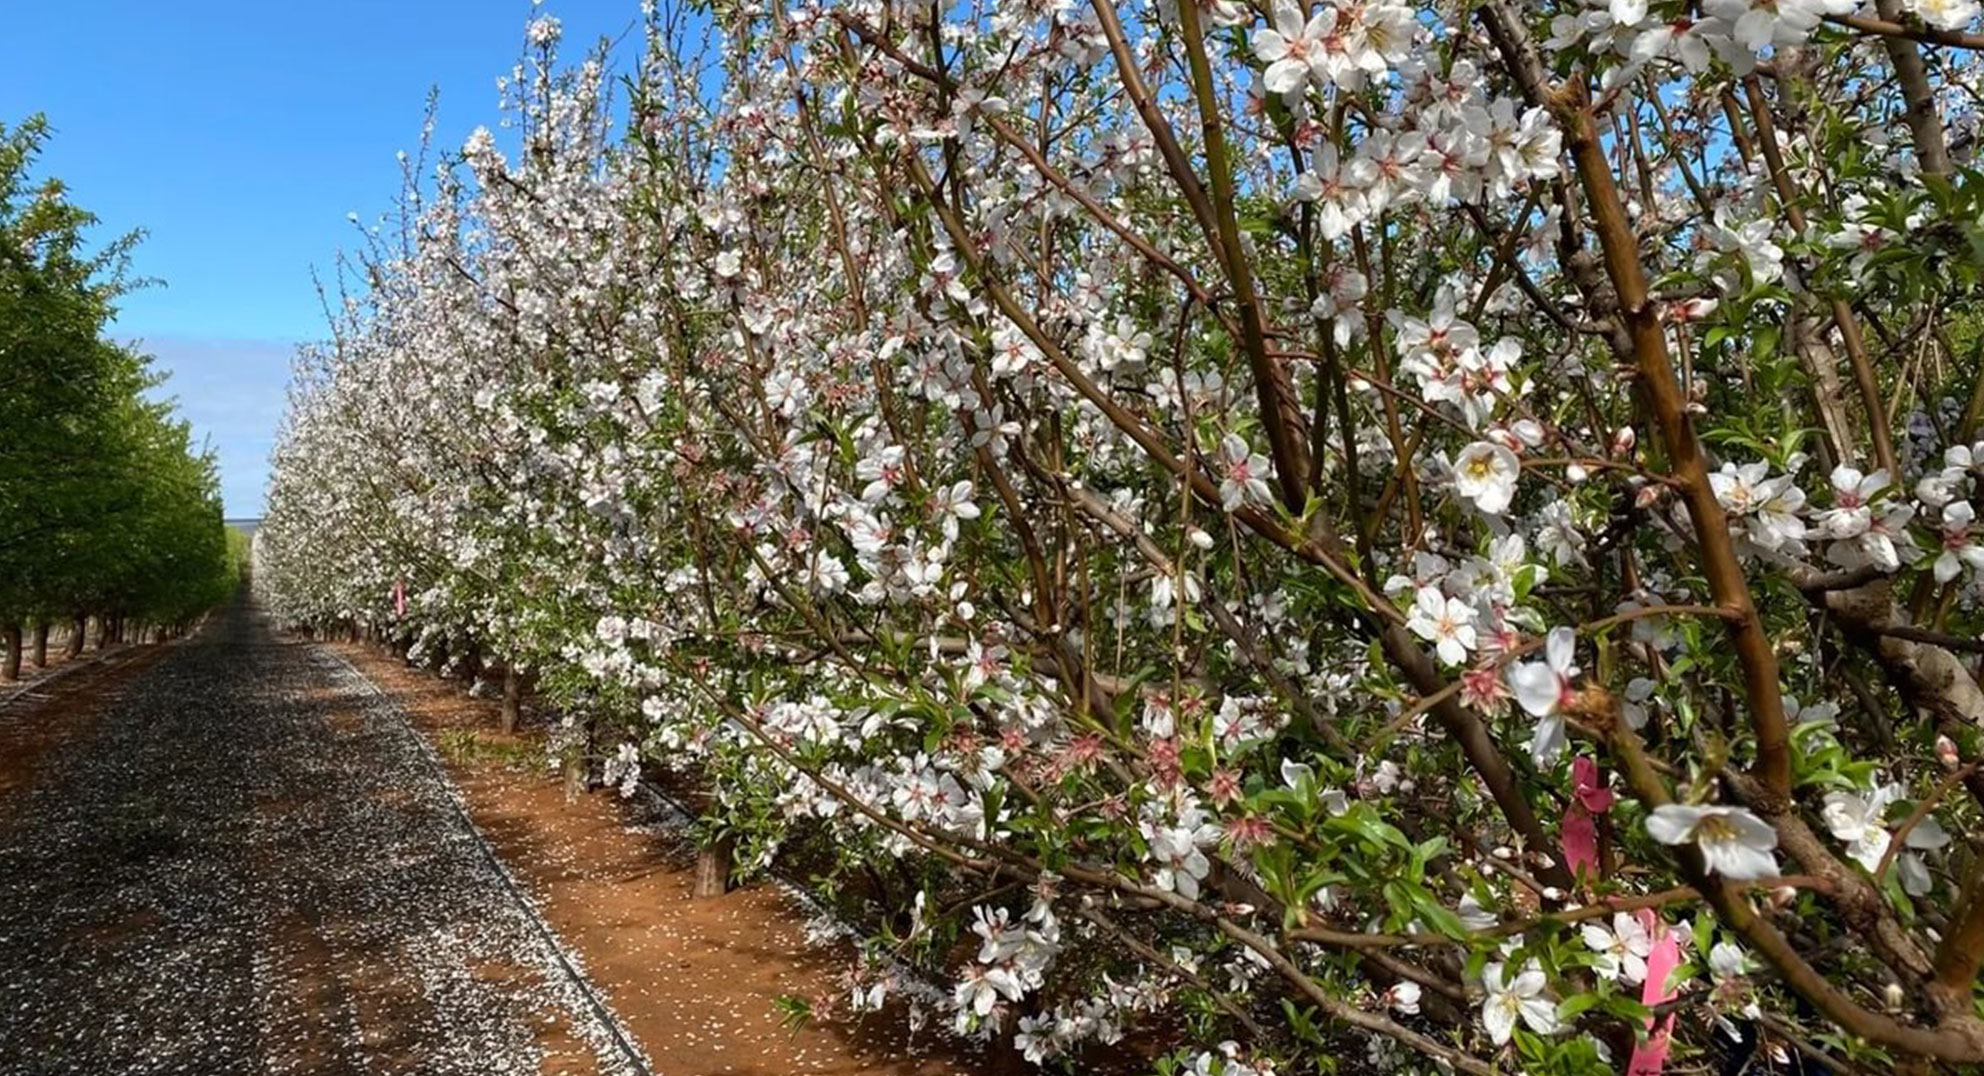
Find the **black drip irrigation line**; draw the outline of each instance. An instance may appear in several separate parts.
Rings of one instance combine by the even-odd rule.
[[[556,935],[472,819],[461,796],[432,747],[411,725],[403,709],[382,689],[341,654],[320,645],[315,649],[334,658],[386,708],[402,731],[415,742],[422,759],[444,790],[454,813],[518,907],[608,1035],[627,1063],[641,1076],[655,1076],[646,1059],[584,975],[573,962]]]
[[[782,891],[810,916],[831,924],[838,937],[857,940],[864,931],[851,919],[820,899],[803,879],[786,866],[775,861],[761,870],[778,884]],[[683,838],[693,841],[693,829],[701,813],[652,777],[643,775],[635,782],[635,788],[663,818],[663,824],[680,831]],[[885,952],[879,959],[897,978],[905,994],[921,994],[923,999],[939,1005],[951,992],[923,969]],[[936,1027],[936,1037],[971,1045],[971,1041],[948,1030],[948,1025],[940,1022]],[[556,720],[557,715],[545,709],[526,703],[522,711],[541,719]]]
[[[861,930],[852,920],[817,897],[803,880],[789,868],[775,862],[760,869],[782,887],[786,895],[797,903],[811,916],[831,923],[840,935],[851,938],[859,937]],[[701,816],[700,812],[652,777],[642,776],[635,783],[635,790],[649,801],[650,807],[663,817],[664,824],[682,832],[681,836],[693,841],[692,830]],[[937,1000],[949,993],[924,971],[892,955],[884,955],[883,960],[892,972]],[[541,718],[554,718],[553,713],[527,705],[524,711]]]
[[[841,936],[852,939],[859,938],[863,932],[852,920],[824,902],[790,869],[775,862],[761,869],[782,886],[786,894],[814,917],[831,923]],[[892,954],[882,954],[881,961],[902,982],[905,993],[922,992],[927,1000],[939,1003],[949,992],[924,970]],[[656,808],[665,814],[671,813],[678,817],[677,827],[685,830],[693,827],[700,814],[652,778],[643,776],[636,783],[637,790],[649,797]],[[941,1022],[936,1029],[937,1037],[970,1042],[946,1030]]]
[[[775,862],[763,870],[778,882],[783,891],[809,914],[832,924],[841,937],[858,938],[862,932],[849,918],[819,899],[802,879],[788,868]],[[636,789],[664,816],[671,815],[674,828],[685,831],[691,830],[700,816],[699,812],[651,777],[643,776],[636,781]],[[881,961],[896,976],[905,993],[924,995],[924,1000],[940,1003],[951,992],[926,971],[891,954],[882,954]],[[947,1024],[940,1022],[935,1027],[935,1037],[972,1045],[971,1041],[950,1031]],[[558,715],[526,702],[522,711],[536,717],[555,720]],[[363,680],[372,691],[384,697],[384,692],[340,655],[334,655]],[[408,729],[428,752],[432,765],[439,766],[425,740]]]

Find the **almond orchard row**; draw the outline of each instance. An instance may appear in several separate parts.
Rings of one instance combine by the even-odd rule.
[[[645,771],[678,770],[709,793],[700,837],[750,874],[797,869],[867,933],[838,1005],[870,1010],[904,995],[913,1013],[1053,1072],[1134,1056],[1155,1072],[1229,1076],[1359,1071],[1583,1073],[1819,1064],[1836,1072],[1984,1064],[1977,977],[1984,950],[1978,480],[1984,473],[1984,178],[1969,163],[1980,133],[1978,5],[1970,0],[1559,0],[1075,2],[772,1],[643,9],[639,40],[562,63],[557,19],[533,20],[498,124],[454,151],[408,159],[398,215],[368,232],[327,344],[304,353],[257,552],[257,583],[286,622],[395,639],[415,655],[522,669],[561,716],[551,751],[630,791]]]
[[[72,201],[63,182],[37,173],[50,130],[42,116],[32,116],[10,127],[0,122],[0,683],[20,677],[25,651],[38,667],[49,664],[51,636],[72,656],[82,653],[92,618],[98,646],[122,639],[137,641],[178,633],[238,589],[246,541],[223,525],[217,463],[208,448],[197,445],[172,405],[146,395],[164,381],[149,356],[109,334],[117,301],[137,284],[126,273],[138,233],[92,243],[98,218]]]

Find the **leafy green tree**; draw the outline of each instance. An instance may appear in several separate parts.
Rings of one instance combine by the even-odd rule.
[[[77,649],[87,616],[97,614],[114,637],[129,623],[177,627],[224,597],[239,577],[240,557],[231,557],[221,516],[216,463],[166,405],[144,398],[159,382],[147,356],[104,336],[117,299],[135,285],[128,272],[135,231],[94,249],[84,235],[98,218],[70,202],[59,180],[35,180],[32,167],[49,134],[44,119],[33,117],[11,130],[0,125],[0,428],[8,432],[0,441],[0,630],[5,636],[4,676],[18,676],[24,624],[36,625],[37,660],[44,658],[48,624],[63,617],[72,621],[71,649]]]

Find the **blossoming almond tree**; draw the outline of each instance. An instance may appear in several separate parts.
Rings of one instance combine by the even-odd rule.
[[[410,163],[398,228],[370,243],[330,345],[310,353],[278,455],[258,582],[285,618],[532,669],[566,718],[552,749],[626,784],[642,765],[685,769],[710,789],[707,839],[734,849],[740,875],[798,861],[867,933],[848,1004],[880,1006],[908,963],[952,988],[912,1000],[1008,1059],[1070,1069],[1135,1035],[1163,1073],[1314,1072],[1349,1054],[1374,1067],[1576,1073],[1620,1070],[1650,1025],[1644,998],[1678,995],[1668,1051],[1691,1064],[1802,1056],[1830,1066],[1983,1064],[1984,875],[1967,838],[1984,799],[1971,520],[1977,478],[1980,218],[1974,9],[1926,2],[1656,2],[904,4],[771,2],[649,11],[623,110],[607,100],[607,57],[560,69],[549,16],[506,85],[507,122],[433,168]],[[1650,941],[1679,935],[1693,952],[1667,984],[1644,983]]]

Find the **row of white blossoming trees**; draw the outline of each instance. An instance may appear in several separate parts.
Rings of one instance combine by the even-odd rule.
[[[396,232],[378,236],[327,347],[307,353],[277,461],[257,580],[284,619],[527,668],[566,721],[551,746],[612,784],[679,767],[710,792],[704,835],[749,874],[783,864],[809,877],[869,933],[841,1004],[880,1006],[919,972],[948,986],[915,1009],[1051,1070],[1136,1055],[1157,1072],[1240,1076],[1349,1070],[1571,1073],[1822,1064],[1836,1072],[1983,1064],[1984,883],[1979,493],[1984,413],[1978,6],[1970,0],[1644,0],[1057,3],[768,2],[645,11],[646,46],[561,67],[547,16],[506,88],[505,125],[409,175]]]

